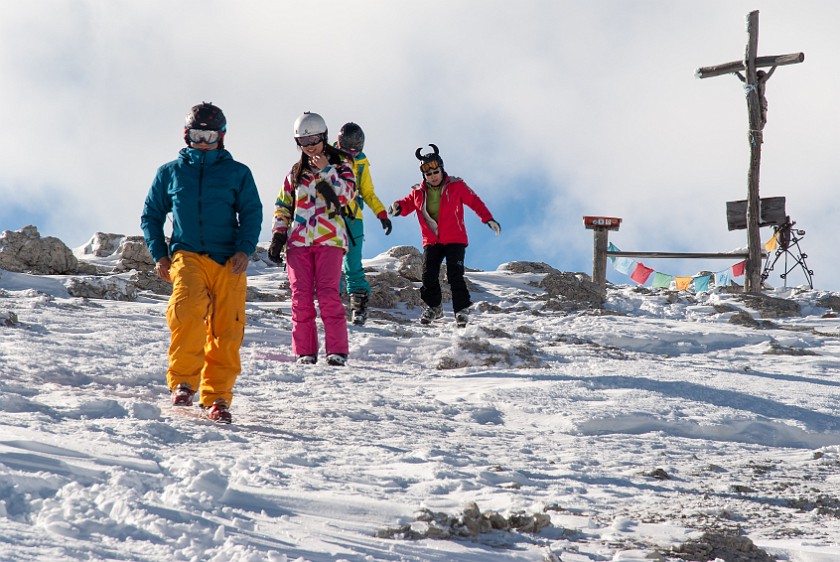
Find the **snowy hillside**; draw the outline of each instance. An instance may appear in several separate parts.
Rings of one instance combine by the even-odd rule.
[[[410,291],[396,289],[401,259],[388,252],[366,262],[372,280],[382,277],[399,298],[378,300],[366,327],[350,326],[351,357],[349,367],[301,366],[292,360],[286,271],[255,260],[249,270],[248,324],[230,426],[220,426],[170,407],[164,376],[169,333],[165,321],[166,296],[134,286],[131,272],[108,276],[41,276],[0,272],[0,560],[236,561],[594,561],[690,560],[830,562],[840,560],[840,318],[840,296],[819,291],[775,290],[762,299],[721,291],[697,295],[624,286],[610,287],[604,307],[593,306],[548,283],[576,279],[538,267],[468,273],[476,309],[466,330],[456,330],[449,306],[444,322],[421,328]],[[79,286],[106,286],[109,300],[77,297]],[[108,266],[114,258],[85,256],[90,265]]]

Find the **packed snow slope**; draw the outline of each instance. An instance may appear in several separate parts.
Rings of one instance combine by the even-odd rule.
[[[0,272],[0,560],[171,561],[498,561],[777,560],[824,562],[840,560],[840,321],[835,315],[839,295],[802,289],[771,290],[755,300],[725,289],[699,294],[611,285],[604,306],[590,307],[546,293],[544,272],[467,272],[476,304],[468,328],[457,330],[449,308],[443,321],[426,328],[415,322],[421,309],[404,300],[389,308],[374,308],[367,326],[350,326],[351,356],[347,368],[297,365],[292,356],[286,271],[257,260],[249,267],[249,284],[263,297],[248,302],[248,323],[230,427],[202,420],[194,410],[171,408],[165,378],[168,343],[165,296],[143,291],[122,301],[73,297],[68,289],[78,279]],[[365,262],[373,279],[397,268],[397,259],[388,252]],[[131,273],[100,277],[120,286]],[[482,519],[478,531],[467,521],[478,509]]]

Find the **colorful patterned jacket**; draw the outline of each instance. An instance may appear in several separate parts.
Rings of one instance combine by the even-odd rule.
[[[342,207],[356,197],[356,185],[352,165],[343,156],[339,163],[329,165],[318,172],[310,169],[303,172],[299,184],[295,185],[295,167],[287,174],[282,188],[276,200],[272,232],[284,232],[288,235],[287,246],[311,246],[324,245],[342,248],[346,252],[348,248],[348,240],[345,219],[336,209],[328,208],[325,200],[315,187],[317,183],[323,180],[332,186]]]
[[[438,221],[433,220],[426,210],[426,198],[429,187],[425,181],[414,186],[410,194],[396,202],[400,207],[400,216],[406,216],[416,211],[422,235],[422,246],[427,246],[439,243],[444,244],[461,244],[468,245],[468,239],[464,219],[464,204],[472,209],[485,224],[492,219],[492,215],[478,195],[461,179],[447,175],[441,187],[441,196]]]

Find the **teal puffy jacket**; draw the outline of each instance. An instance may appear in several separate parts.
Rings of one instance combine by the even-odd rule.
[[[239,250],[250,256],[255,251],[262,225],[262,206],[257,188],[250,170],[247,166],[234,160],[227,150],[203,151],[187,147],[180,151],[179,158],[160,167],[157,172],[146,199],[141,220],[141,225],[146,243],[155,261],[181,250],[207,255],[222,265]],[[168,248],[164,231],[166,216],[172,212],[173,230]]]

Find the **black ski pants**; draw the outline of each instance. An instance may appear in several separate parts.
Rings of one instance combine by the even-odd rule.
[[[447,279],[452,293],[453,309],[456,313],[472,304],[464,276],[465,268],[464,263],[466,244],[435,244],[424,247],[424,256],[422,278],[422,285],[420,290],[421,298],[430,308],[440,305],[442,301],[441,288],[439,278],[441,266],[445,258],[447,265]]]

